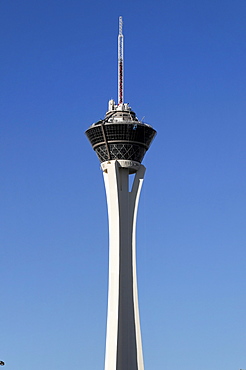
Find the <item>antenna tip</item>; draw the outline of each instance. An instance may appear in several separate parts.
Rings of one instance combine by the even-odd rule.
[[[123,20],[122,16],[120,16],[119,19],[119,34],[122,35]]]

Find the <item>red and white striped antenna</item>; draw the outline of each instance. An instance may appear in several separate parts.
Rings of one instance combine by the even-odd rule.
[[[123,24],[122,16],[120,16],[119,19],[119,26],[118,45],[118,104],[122,104],[124,100],[124,67],[123,48],[123,36],[122,32]]]

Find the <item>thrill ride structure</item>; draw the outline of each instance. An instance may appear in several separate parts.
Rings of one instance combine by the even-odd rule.
[[[105,183],[108,209],[109,231],[109,269],[107,326],[105,364],[105,370],[144,370],[138,301],[136,263],[136,226],[137,212],[141,188],[144,177],[145,168],[141,163],[156,133],[151,126],[138,120],[135,113],[131,109],[128,104],[124,103],[124,66],[122,22],[122,16],[119,20],[118,51],[118,105],[113,100],[109,101],[108,110],[104,119],[92,124],[86,132],[88,138],[100,161]],[[134,179],[130,187],[129,176],[133,173]]]

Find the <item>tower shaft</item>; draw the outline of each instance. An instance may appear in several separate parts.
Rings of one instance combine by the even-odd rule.
[[[145,171],[145,167],[140,164],[137,167],[133,184],[129,191],[129,178],[130,168],[122,167],[122,160],[113,160],[111,161],[102,163],[106,192],[108,208],[109,230],[109,277],[108,300],[107,332],[106,343],[105,370],[144,370],[141,337],[138,303],[137,281],[136,270],[136,226],[137,212],[140,194]]]

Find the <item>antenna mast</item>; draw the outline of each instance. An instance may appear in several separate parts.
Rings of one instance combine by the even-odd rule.
[[[124,99],[124,92],[123,79],[124,75],[123,48],[123,36],[122,31],[123,23],[122,16],[120,16],[119,19],[119,26],[118,45],[118,104],[122,104]]]

